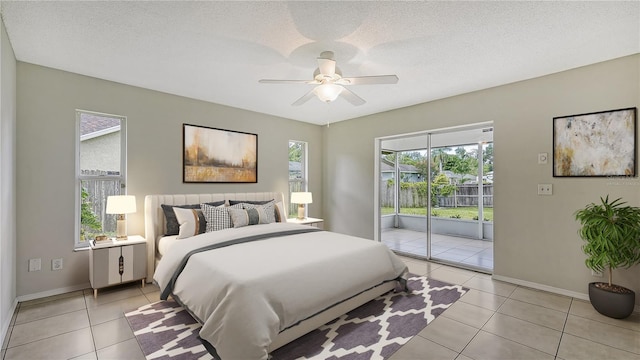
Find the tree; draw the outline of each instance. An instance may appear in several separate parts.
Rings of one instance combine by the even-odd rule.
[[[489,143],[483,150],[483,163],[484,161],[483,169],[485,173],[492,171],[493,171],[493,143]]]
[[[456,187],[455,185],[450,184],[449,178],[443,173],[441,173],[435,177],[432,182],[431,191],[431,205],[436,207],[437,203],[437,195],[443,196],[447,196],[451,194],[455,191]]]
[[[447,164],[450,170],[457,174],[461,175],[461,183],[465,183],[464,182],[469,179],[465,179],[464,175],[477,173],[477,157],[473,156],[473,152],[468,154],[464,147],[459,147],[455,150],[456,156],[448,156],[448,162]],[[474,168],[476,170],[474,173]]]
[[[98,231],[102,230],[102,225],[100,221],[95,214],[91,208],[91,203],[89,200],[89,194],[85,188],[83,187],[81,191],[81,240],[84,240],[85,236],[85,228],[87,228]]]
[[[452,149],[448,147],[441,147],[439,148],[435,148],[431,150],[431,155],[434,165],[437,165],[437,174],[442,173],[445,169],[444,170],[444,165],[447,161],[449,154],[448,152]]]
[[[302,162],[302,151],[303,143],[292,141],[293,142],[289,142],[289,161],[296,162]]]
[[[413,151],[409,152],[398,152],[398,163],[413,166],[417,169],[419,174],[422,175],[422,178],[426,178],[428,174],[428,160],[427,156],[422,153],[418,151]]]

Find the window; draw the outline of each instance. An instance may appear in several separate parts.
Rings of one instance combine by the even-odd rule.
[[[76,110],[76,231],[75,248],[88,247],[88,241],[92,239],[98,234],[115,236],[116,224],[115,215],[105,213],[107,196],[124,194],[126,175],[126,117],[104,114],[80,110]]]
[[[307,142],[289,140],[289,195],[293,192],[304,192],[308,191],[307,174],[308,167],[307,166]],[[297,216],[297,212],[298,206],[290,203],[289,206],[289,218]]]

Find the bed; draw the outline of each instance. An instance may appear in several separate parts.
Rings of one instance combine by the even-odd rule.
[[[154,267],[152,277],[161,289],[161,298],[172,297],[187,309],[202,325],[200,336],[208,350],[216,357],[223,359],[267,359],[270,352],[345,313],[395,288],[403,281],[407,271],[405,264],[384,245],[370,240],[324,231],[312,227],[283,222],[269,222],[265,224],[227,228],[173,241],[160,255],[158,249],[165,236],[164,212],[161,205],[184,205],[225,201],[226,206],[231,202],[284,202],[282,193],[264,192],[254,193],[172,195],[148,195],[145,199],[145,228],[150,250],[148,256]],[[262,211],[262,205],[246,206]]]

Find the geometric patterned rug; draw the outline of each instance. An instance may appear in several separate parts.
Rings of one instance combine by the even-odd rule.
[[[363,305],[280,348],[270,354],[272,360],[312,359],[318,360],[331,359],[387,359],[469,290],[459,285],[454,285],[421,276],[411,276],[408,281],[409,293],[401,292],[389,292]],[[173,301],[162,301],[144,306],[125,314],[128,321],[147,359],[170,359],[174,360],[199,359],[213,359],[198,337],[200,325],[181,307]]]

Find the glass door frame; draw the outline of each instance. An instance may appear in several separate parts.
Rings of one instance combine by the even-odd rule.
[[[375,158],[374,167],[375,174],[374,189],[374,240],[382,242],[382,225],[380,196],[381,190],[383,184],[381,168],[382,150],[391,150],[382,148],[383,141],[398,140],[415,137],[425,136],[426,140],[426,147],[428,154],[428,161],[430,164],[431,159],[432,141],[432,135],[460,132],[459,131],[490,128],[493,129],[493,122],[478,123],[418,132],[375,138],[374,143]],[[484,188],[482,179],[484,175],[482,166],[483,162],[483,150],[484,144],[478,141],[478,189],[479,193],[478,206],[478,237],[483,238],[483,218],[482,214],[484,210]],[[426,260],[432,260],[446,262],[448,261],[432,257],[431,252],[432,239],[431,235],[432,231],[431,210],[431,191],[432,175],[430,170],[427,174],[428,188],[427,192],[426,235],[427,245]],[[397,223],[399,200],[396,196],[395,203],[396,212],[394,222]],[[486,271],[486,269],[476,269],[462,264],[455,263],[456,266],[477,270]],[[399,187],[398,167],[397,160],[395,164],[397,184],[396,188]],[[475,144],[470,142],[469,145]],[[394,150],[397,154],[399,151]]]

